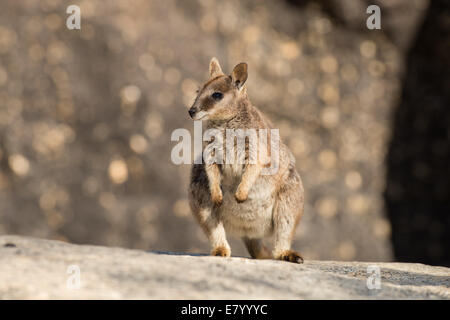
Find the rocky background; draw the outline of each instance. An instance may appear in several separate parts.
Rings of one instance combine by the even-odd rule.
[[[443,240],[449,225],[448,165],[442,165],[443,171],[434,171],[434,159],[449,159],[448,72],[445,82],[440,83],[448,67],[448,11],[431,8],[442,2],[419,0],[371,1],[382,7],[382,30],[368,30],[365,24],[369,2],[361,0],[333,1],[214,1],[210,0],[120,1],[2,0],[0,14],[0,234],[16,234],[81,243],[153,250],[209,252],[208,242],[190,214],[187,199],[189,165],[177,166],[171,162],[170,153],[175,143],[169,140],[175,128],[194,128],[187,113],[198,85],[207,79],[208,63],[212,56],[217,56],[224,70],[230,71],[237,62],[246,61],[249,65],[248,91],[251,100],[272,119],[297,159],[297,167],[304,181],[307,201],[303,220],[298,230],[294,245],[307,259],[323,259],[372,261],[411,260],[431,263],[442,264],[449,260]],[[407,110],[410,101],[425,113],[439,110],[447,115],[433,115],[442,125],[434,153],[418,152],[426,164],[408,167],[392,158],[389,147],[416,164],[417,138],[426,146],[429,135],[407,135],[411,146],[406,148],[401,133],[410,128],[411,117],[397,110],[398,105]],[[412,225],[407,208],[421,208],[421,217],[433,215],[433,196],[414,202],[416,195],[430,193],[434,186],[439,189],[439,217],[430,222],[431,229],[424,228],[423,219],[415,222],[423,233],[411,235]],[[436,54],[434,38],[422,31],[421,37],[415,38],[428,14],[438,15],[439,43],[446,43]],[[432,76],[440,85],[438,91],[427,90],[427,100],[418,102],[424,91],[415,90],[425,82],[435,87],[422,76],[431,65],[441,71]],[[72,3],[81,7],[81,30],[67,30],[66,9]],[[411,251],[408,235],[424,244],[424,249],[417,255],[400,254],[402,246]],[[423,185],[411,184],[411,176],[434,172]],[[243,245],[236,239],[231,241],[233,255],[247,255]],[[404,74],[413,94],[405,103]],[[402,196],[384,206],[399,189]],[[411,48],[422,48],[422,53],[410,56]],[[401,223],[396,223],[398,212],[406,212]],[[416,43],[427,40],[428,51]],[[416,115],[419,128],[426,117]],[[401,193],[408,188],[414,188],[414,194]],[[432,181],[440,176],[438,187]],[[427,242],[430,233],[436,236]]]

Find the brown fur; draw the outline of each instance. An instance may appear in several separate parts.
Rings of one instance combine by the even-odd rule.
[[[232,253],[226,238],[226,232],[241,236],[252,258],[272,258],[299,263],[303,262],[303,258],[290,248],[295,229],[303,212],[304,193],[301,180],[295,168],[295,159],[287,147],[280,141],[278,172],[272,175],[261,175],[261,169],[274,164],[258,158],[257,163],[250,163],[249,158],[248,141],[246,141],[245,164],[193,164],[189,194],[191,210],[210,240],[213,255],[228,256]],[[216,58],[212,58],[210,65],[210,78],[202,87],[190,111],[191,116],[196,120],[205,120],[207,128],[219,129],[224,135],[223,151],[226,155],[226,129],[273,129],[271,122],[256,108],[252,105],[247,95],[245,84],[247,77],[247,64],[243,63],[237,64],[230,76],[224,75]],[[271,252],[262,244],[262,238],[274,235],[274,246]],[[221,99],[214,98],[214,93],[223,94]],[[270,157],[270,148],[267,153]],[[236,147],[236,141],[232,142]]]
[[[211,254],[211,255],[216,256],[226,257],[230,257],[231,253],[230,249],[226,247],[222,246],[220,246],[215,248],[214,248]]]

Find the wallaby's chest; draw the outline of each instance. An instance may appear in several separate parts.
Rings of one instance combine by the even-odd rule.
[[[227,186],[236,186],[241,180],[242,176],[244,172],[244,164],[233,163],[231,164],[222,164],[221,166],[222,180],[222,185]]]
[[[222,184],[223,196],[223,204],[217,209],[226,230],[228,232],[237,236],[245,236],[253,238],[257,238],[265,236],[271,233],[272,229],[272,214],[275,201],[274,196],[274,186],[264,179],[259,178],[252,187],[249,193],[248,199],[242,203],[238,203],[235,199],[234,195],[239,181],[232,185]]]

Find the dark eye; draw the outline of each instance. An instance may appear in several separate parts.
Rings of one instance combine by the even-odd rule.
[[[222,99],[223,98],[223,94],[219,92],[214,92],[211,97],[215,100],[218,101]]]

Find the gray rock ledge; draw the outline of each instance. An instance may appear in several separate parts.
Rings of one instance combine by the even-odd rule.
[[[87,245],[77,245],[56,241],[17,236],[0,236],[0,299],[450,299],[450,268],[407,263],[385,263],[318,261],[306,261],[302,266],[281,261],[263,260],[254,260],[240,257],[224,258],[176,253],[154,252]],[[381,288],[369,290],[367,286],[367,268],[370,264],[380,267],[381,275]],[[67,273],[71,266],[80,271],[80,288],[73,288],[75,273]]]

